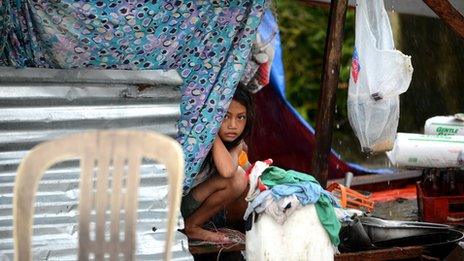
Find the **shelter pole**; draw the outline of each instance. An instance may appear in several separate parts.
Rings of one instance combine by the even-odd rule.
[[[327,182],[328,172],[328,163],[330,154],[332,138],[332,130],[336,96],[336,90],[338,85],[340,66],[341,53],[343,38],[343,32],[345,21],[348,0],[331,0],[330,14],[325,45],[323,68],[321,88],[318,104],[318,110],[317,114],[315,135],[316,141],[316,149],[313,158],[313,173],[316,179],[320,182],[321,186],[325,188]]]
[[[464,39],[464,16],[458,11],[454,8],[448,0],[423,0],[425,4],[429,6],[441,19],[443,21],[454,31],[462,38]]]

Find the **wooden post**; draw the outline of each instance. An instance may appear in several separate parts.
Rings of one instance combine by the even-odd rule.
[[[440,18],[443,21],[454,31],[462,38],[464,39],[464,16],[451,5],[448,0],[423,0],[425,4],[427,4]]]
[[[319,96],[315,135],[316,141],[316,147],[313,164],[313,173],[316,179],[320,182],[321,186],[325,188],[327,182],[328,172],[328,162],[330,154],[332,138],[332,130],[336,96],[336,91],[338,84],[340,65],[341,52],[343,39],[343,32],[346,14],[348,0],[331,0],[330,15],[328,26],[324,56],[323,69],[320,98]]]

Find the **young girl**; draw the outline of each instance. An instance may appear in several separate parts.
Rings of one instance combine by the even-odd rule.
[[[185,232],[190,239],[195,239],[220,243],[230,243],[229,238],[222,234],[205,230],[202,226],[209,220],[229,204],[236,203],[247,187],[247,182],[244,169],[238,165],[239,154],[247,149],[244,138],[251,132],[253,112],[252,99],[250,93],[239,86],[236,91],[222,123],[218,134],[200,172],[195,178],[193,188],[182,200],[181,211],[185,221]]]

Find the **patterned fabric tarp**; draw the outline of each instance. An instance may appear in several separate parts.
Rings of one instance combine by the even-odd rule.
[[[252,44],[268,0],[182,0],[146,1],[137,0],[99,1],[55,0],[51,1],[31,0],[5,0],[0,3],[0,66],[62,68],[78,68],[139,70],[144,69],[177,69],[184,81],[182,86],[181,115],[178,125],[178,139],[184,148],[186,168],[186,178],[184,184],[184,193],[188,192],[195,176],[210,148],[247,62]]]

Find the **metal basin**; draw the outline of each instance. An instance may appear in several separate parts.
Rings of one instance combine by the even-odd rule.
[[[399,221],[385,220],[373,217],[359,217],[362,224],[373,244],[377,246],[384,245],[382,242],[394,242],[398,240],[403,241],[409,241],[411,245],[423,245],[418,243],[408,240],[414,238],[433,236],[430,235],[447,234],[448,229],[449,230],[453,228],[448,225],[423,222],[405,221]]]
[[[358,217],[351,222],[342,227],[340,234],[340,241],[339,250],[343,253],[379,249],[386,249],[394,247],[421,246],[423,247],[427,255],[441,259],[447,256],[456,246],[458,242],[464,239],[464,235],[462,232],[455,230],[450,226],[441,224],[422,222],[387,220],[372,217]]]

